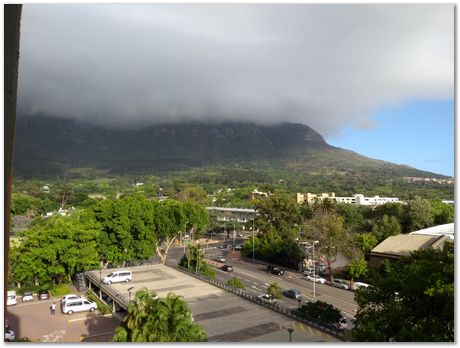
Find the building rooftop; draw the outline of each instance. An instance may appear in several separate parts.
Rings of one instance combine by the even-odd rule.
[[[383,254],[399,256],[409,256],[410,253],[417,250],[422,250],[431,247],[436,248],[442,245],[446,241],[448,237],[441,235],[436,236],[430,235],[422,235],[404,234],[389,237],[383,241],[373,249],[372,248],[371,254]]]
[[[439,236],[443,235],[448,237],[452,240],[454,240],[454,223],[448,223],[450,224],[445,224],[432,227],[416,231],[410,233],[410,235],[422,235]]]

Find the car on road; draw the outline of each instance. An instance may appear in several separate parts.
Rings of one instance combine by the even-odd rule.
[[[22,298],[22,302],[34,301],[32,300],[34,300],[32,291],[24,291]]]
[[[278,275],[282,275],[284,274],[284,270],[281,269],[277,266],[272,265],[268,265],[267,268],[267,272],[270,273]]]
[[[223,249],[227,246],[223,245],[220,245],[219,244],[218,249]]]
[[[5,341],[9,341],[10,342],[15,340],[15,334],[13,330],[7,327],[5,329],[5,335],[4,337]]]
[[[272,296],[268,294],[264,294],[257,297],[260,302],[262,302],[270,304],[274,304],[276,301]]]
[[[12,306],[17,304],[17,300],[16,293],[15,291],[7,291],[7,306]]]
[[[221,267],[221,270],[228,272],[229,272],[233,271],[233,267],[230,265],[225,265]]]
[[[88,311],[92,312],[96,310],[98,305],[94,302],[82,299],[78,299],[80,300],[73,300],[65,302],[63,306],[62,307],[62,311],[64,314],[68,314],[70,315],[76,312]]]
[[[339,322],[339,323],[336,324],[336,328],[339,330],[345,330],[348,326],[347,319],[344,317],[342,317]]]
[[[236,244],[238,245],[235,245],[234,249],[235,247],[235,250],[241,250],[242,249],[242,245],[240,244]]]
[[[226,259],[222,256],[220,256],[216,258],[216,261],[223,263],[227,262],[226,261]]]
[[[298,300],[299,299],[303,296],[302,295],[300,291],[296,289],[291,289],[283,291],[283,295],[286,297]]]
[[[313,269],[304,269],[302,273],[307,276],[311,275],[315,274],[314,273]]]
[[[103,283],[109,285],[113,283],[120,282],[125,282],[127,283],[132,280],[132,271],[123,270],[122,271],[118,271],[112,272],[103,279]]]
[[[39,300],[45,300],[50,298],[50,296],[49,291],[45,289],[42,289],[38,291],[37,296]]]
[[[324,284],[325,284],[326,280],[318,275],[309,275],[308,274],[307,279],[313,282]]]
[[[352,289],[356,291],[357,290],[360,288],[366,288],[370,286],[369,284],[361,282],[354,282],[352,288]]]
[[[347,290],[349,289],[349,286],[345,283],[343,279],[333,279],[331,286]]]
[[[65,295],[62,299],[61,297],[61,307],[65,302],[69,301],[76,300],[86,300],[86,298],[84,298],[78,295],[72,294],[67,294],[69,295]]]

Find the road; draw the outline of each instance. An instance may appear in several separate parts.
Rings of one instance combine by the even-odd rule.
[[[238,257],[239,252],[232,252],[232,248],[220,249],[218,247],[230,243],[228,242],[220,242],[213,244],[208,244],[208,248],[204,251],[208,263],[215,267],[217,279],[225,283],[228,280],[234,277],[242,279],[246,286],[246,291],[256,295],[265,294],[268,286],[276,281],[282,289],[297,289],[301,291],[303,301],[312,301],[314,298],[331,304],[342,311],[351,326],[351,320],[356,313],[357,306],[354,300],[354,292],[337,288],[324,284],[316,283],[315,290],[315,294],[313,294],[313,282],[307,280],[305,276],[298,272],[288,271],[282,276],[273,275],[266,272],[266,264],[257,262],[253,263],[252,262],[243,260]],[[176,248],[171,249],[168,263],[173,264],[183,256],[183,248]],[[234,272],[225,272],[219,268],[224,264],[216,261],[217,256],[222,256],[228,260],[225,264],[231,264],[234,268]],[[289,308],[298,307],[299,303],[295,300],[283,297],[279,302]],[[235,244],[242,244],[243,239],[236,239]]]

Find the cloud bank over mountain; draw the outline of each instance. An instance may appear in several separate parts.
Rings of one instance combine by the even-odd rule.
[[[380,108],[418,99],[451,99],[454,92],[454,5],[414,4],[358,5],[267,4],[58,4],[25,4],[23,10],[20,49],[19,88],[19,109],[21,114],[41,113],[121,127],[187,120],[220,121],[252,121],[263,125],[288,121],[306,124],[326,136],[337,133],[343,127],[367,128],[373,126],[371,115]]]

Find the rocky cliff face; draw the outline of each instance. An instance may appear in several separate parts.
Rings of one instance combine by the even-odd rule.
[[[260,169],[260,163],[264,162],[264,168],[289,166],[298,170],[314,170],[328,168],[341,171],[371,170],[379,170],[383,168],[387,171],[404,175],[413,175],[419,172],[416,169],[367,158],[343,149],[338,149],[327,144],[321,135],[306,125],[286,123],[272,126],[263,126],[252,123],[186,123],[151,126],[138,129],[112,129],[74,121],[41,116],[17,118],[16,141],[14,167],[15,175],[26,177],[43,177],[61,175],[72,168],[89,167],[108,170],[114,172],[142,172],[151,173],[212,165],[242,165],[248,168],[252,166]]]

